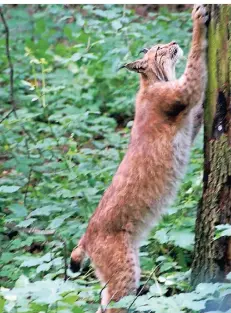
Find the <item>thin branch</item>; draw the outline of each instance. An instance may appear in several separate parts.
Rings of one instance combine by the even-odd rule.
[[[102,298],[102,293],[103,291],[107,286],[110,280],[110,278],[101,289],[100,292],[99,297],[100,295],[100,308],[103,313],[105,312],[105,308],[103,308],[102,301],[101,302]],[[110,302],[109,300],[109,302],[108,305]]]
[[[26,208],[27,202],[27,196],[29,187],[31,180],[32,171],[31,167],[29,173],[28,177],[28,181],[26,187],[26,189],[24,195],[24,205]],[[26,150],[29,151],[29,149]]]
[[[127,309],[128,313],[129,313],[130,310],[132,306],[135,302],[139,296],[142,292],[146,285],[150,280],[157,269],[160,265],[159,263],[152,271],[149,276],[148,278],[142,287],[139,291],[136,296],[131,303]]]
[[[12,112],[13,114],[14,109],[12,109],[0,120],[0,124],[9,117]]]
[[[67,256],[67,245],[65,241],[62,237],[58,235],[57,238],[62,242],[63,246],[64,263],[64,280],[65,282],[68,278],[67,271],[68,267]]]
[[[13,108],[13,111],[16,111],[16,106],[14,98],[14,71],[11,57],[10,53],[9,40],[10,35],[9,33],[9,29],[7,24],[1,7],[0,8],[0,14],[4,27],[5,31],[6,51],[7,58],[10,70],[10,102]]]
[[[156,270],[163,264],[164,260],[160,262],[151,272],[149,276],[142,287],[139,291],[136,296],[131,303],[127,309],[128,313],[129,313],[130,310],[132,306],[140,295],[142,294],[142,292],[144,289],[146,285],[151,279],[153,275],[155,275]],[[172,251],[173,251],[174,248],[172,248],[169,253]]]
[[[146,287],[147,284],[155,274],[155,272],[161,265],[164,261],[163,259],[153,270],[152,270],[147,279],[142,287],[136,295],[136,296],[130,304],[128,308],[127,307],[127,312],[129,313],[130,310],[132,306],[140,295],[141,295],[143,291]],[[113,298],[116,293],[114,293],[109,300],[108,303],[104,309],[102,305],[101,303],[101,310],[103,313],[108,307]],[[110,280],[109,279],[105,285],[104,285],[100,291],[100,304],[101,302],[102,294],[103,291],[107,286]],[[155,283],[157,282],[156,275],[155,277]],[[174,248],[170,250],[172,251]]]
[[[110,298],[108,303],[105,307],[103,311],[103,313],[105,313],[110,304],[110,302],[113,300],[114,296],[118,293],[115,291]]]
[[[16,119],[19,119],[18,116],[16,109],[17,109],[16,106],[14,95],[14,70],[10,52],[10,35],[9,28],[8,26],[1,7],[0,8],[0,14],[4,27],[5,34],[6,50],[6,54],[10,70],[10,97],[9,101],[12,106],[12,109],[10,113],[13,113]],[[23,131],[34,144],[36,144],[36,141],[32,136],[25,128],[22,124],[21,126],[23,130]],[[37,149],[39,153],[41,157],[42,155],[43,157],[43,152],[38,148]],[[6,117],[5,117],[0,121],[2,122]],[[10,114],[7,115],[7,116],[8,117]]]
[[[68,277],[67,272],[68,267],[67,258],[67,246],[65,241],[63,239],[63,243],[64,259],[64,281],[66,281]]]
[[[92,276],[93,272],[94,274],[94,269],[90,268],[83,276],[84,281],[85,280],[89,277]]]

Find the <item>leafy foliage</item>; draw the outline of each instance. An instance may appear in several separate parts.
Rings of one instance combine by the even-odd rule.
[[[18,111],[5,118],[12,108],[9,102],[9,67],[5,49],[4,29],[1,24],[0,52],[1,84],[0,88],[2,121],[0,125],[0,206],[0,231],[1,249],[0,272],[2,289],[0,295],[0,308],[5,312],[51,312],[70,313],[95,312],[98,304],[100,287],[90,268],[87,272],[74,274],[66,269],[65,261],[86,227],[87,222],[111,179],[126,150],[134,112],[133,105],[139,79],[136,75],[117,70],[120,65],[137,58],[139,50],[159,42],[168,42],[176,39],[187,54],[191,35],[190,12],[172,13],[161,7],[158,13],[151,13],[144,19],[125,6],[108,4],[101,6],[85,5],[69,6],[57,5],[3,6],[10,32],[10,49],[14,70],[14,95]],[[158,313],[163,312],[181,312],[198,311],[204,307],[206,298],[214,296],[215,290],[222,295],[229,286],[203,286],[190,294],[189,273],[192,256],[196,207],[201,194],[202,136],[199,136],[193,148],[191,162],[177,199],[141,248],[142,282],[146,281],[154,266],[156,270],[150,281],[150,293],[135,300],[134,308],[140,311],[153,310]],[[178,66],[178,74],[183,73],[184,63]],[[29,233],[30,229],[43,231]],[[122,300],[129,304],[131,298]],[[70,278],[64,283],[66,274]]]

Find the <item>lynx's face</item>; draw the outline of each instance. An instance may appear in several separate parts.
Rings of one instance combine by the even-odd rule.
[[[164,80],[166,81],[175,79],[175,67],[177,60],[181,57],[183,53],[181,48],[180,48],[176,42],[172,42],[168,44],[157,45],[148,50],[145,54],[144,59],[144,60],[147,59],[147,67],[146,71],[154,72],[158,80]]]
[[[183,53],[182,49],[179,46],[176,42],[171,42],[167,44],[162,44],[156,45],[149,49],[144,49],[140,51],[144,53],[143,58],[131,63],[125,65],[126,68],[132,71],[137,71],[135,72],[141,73],[148,78],[152,80],[159,81],[167,81],[175,79],[175,66],[178,59],[182,57]]]

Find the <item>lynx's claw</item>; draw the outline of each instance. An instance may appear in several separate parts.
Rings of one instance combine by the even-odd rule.
[[[199,22],[201,24],[205,24],[208,20],[208,14],[206,9],[204,5],[194,5],[194,7],[192,13],[192,17],[195,22]]]

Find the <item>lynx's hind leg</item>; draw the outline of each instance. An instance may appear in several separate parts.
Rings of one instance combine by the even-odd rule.
[[[96,274],[100,280],[102,285],[101,300],[101,306],[96,313],[123,313],[127,312],[126,309],[111,309],[107,307],[110,302],[116,302],[125,296],[133,294],[135,295],[139,284],[140,274],[140,270],[137,258],[137,249],[133,248],[129,236],[126,232],[122,232],[115,235],[107,235],[107,237],[102,239],[100,247],[100,251],[92,251],[90,256],[96,269]],[[98,245],[99,241],[97,241]]]

